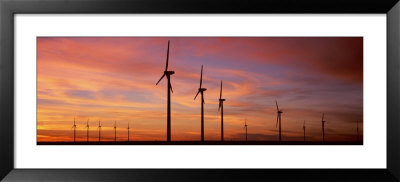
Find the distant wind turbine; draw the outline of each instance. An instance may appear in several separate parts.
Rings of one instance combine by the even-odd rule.
[[[281,115],[283,112],[283,111],[279,109],[277,101],[276,100],[277,114],[276,128],[277,127],[279,122],[279,141],[281,141],[281,135],[282,137],[281,132]]]
[[[74,130],[74,144],[76,141],[76,128],[77,126],[75,122],[75,116],[74,118],[74,123],[72,127]]]
[[[128,143],[130,139],[129,133],[130,135],[129,129],[130,131],[129,120],[128,122],[128,128],[127,126],[128,134]]]
[[[86,129],[87,127],[87,142],[89,142],[89,118],[87,121]]]
[[[199,93],[201,93],[201,140],[203,143],[204,139],[204,102],[205,104],[204,100],[204,96],[203,92],[207,90],[206,88],[202,88],[202,76],[203,70],[203,66],[202,64],[201,70],[200,85],[198,89],[198,91],[195,97],[194,96],[194,100],[196,99]]]
[[[220,94],[219,101],[219,106],[218,111],[221,110],[221,141],[224,141],[224,135],[223,131],[224,133],[223,124],[223,103],[225,100],[226,99],[222,99],[222,79],[221,82]]]
[[[98,135],[99,139],[99,144],[101,141],[101,126],[100,119],[98,123],[99,137]]]
[[[322,124],[322,128],[323,142],[325,142],[325,132],[324,128],[326,120],[325,122],[324,117],[324,112],[322,115],[322,121],[321,119]]]
[[[303,126],[304,139],[304,143],[306,140],[306,130],[305,121],[304,119]]]
[[[134,134],[135,130],[134,132],[134,126],[132,126],[132,135],[133,139],[132,141],[134,141]],[[134,120],[133,122],[132,120],[133,124],[132,125],[134,124]]]
[[[172,71],[168,71],[169,52],[169,49],[170,41],[168,40],[167,56],[166,61],[166,66],[164,72],[164,73],[157,83],[156,82],[156,86],[166,75],[167,77],[168,82],[167,93],[167,141],[170,142],[171,140],[171,95],[170,97],[171,92],[173,92],[170,80],[170,75],[174,74],[176,72]]]
[[[359,127],[358,123],[359,121],[357,119],[357,141],[359,141]]]
[[[116,143],[117,136],[116,135],[116,129],[117,129],[116,125],[116,121],[115,120],[114,127],[115,133],[114,142]]]
[[[245,138],[246,142],[248,138],[247,135],[247,127],[248,127],[247,123],[247,119],[245,119],[245,123],[244,127],[245,131]]]

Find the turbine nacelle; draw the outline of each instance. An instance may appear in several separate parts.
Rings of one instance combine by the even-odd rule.
[[[220,102],[226,101],[226,99],[219,99]]]
[[[207,90],[207,88],[199,88],[199,90],[198,88],[199,92],[203,92]]]
[[[164,71],[164,75],[171,75],[175,73],[174,71]]]

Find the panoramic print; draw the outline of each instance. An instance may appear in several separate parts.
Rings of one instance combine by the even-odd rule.
[[[363,145],[363,37],[358,37],[37,37],[37,145],[44,145]]]

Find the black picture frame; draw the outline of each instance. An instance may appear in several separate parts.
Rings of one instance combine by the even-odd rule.
[[[26,0],[0,0],[0,106],[0,179],[7,181],[222,181],[232,180],[249,181],[393,181],[400,181],[400,152],[399,147],[400,137],[399,108],[400,100],[399,96],[400,86],[399,82],[400,74],[400,31],[400,3],[396,0],[304,0],[300,1],[288,0],[221,0],[217,1],[207,0],[123,0]],[[19,13],[131,13],[240,13],[326,13],[381,13],[387,15],[387,169],[382,169],[14,169],[14,19],[13,15]]]

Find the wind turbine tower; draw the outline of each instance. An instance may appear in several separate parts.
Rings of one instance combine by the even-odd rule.
[[[168,71],[169,52],[170,41],[168,40],[167,56],[166,61],[166,66],[164,72],[164,73],[157,83],[156,82],[156,86],[166,75],[168,83],[167,90],[167,141],[170,142],[171,140],[171,91],[173,94],[173,92],[170,80],[170,76],[176,72],[172,71]]]
[[[219,106],[218,111],[221,110],[221,141],[224,141],[224,135],[223,131],[224,133],[223,124],[223,103],[225,100],[226,99],[222,99],[222,79],[221,82],[220,94],[219,101]]]
[[[130,131],[129,120],[128,123],[128,129],[127,127],[128,133],[128,143],[130,139],[130,137],[129,133],[130,135],[129,129]]]
[[[86,127],[87,129],[87,142],[89,142],[89,122],[88,124],[89,120],[88,118]]]
[[[201,70],[200,85],[198,89],[198,91],[194,99],[195,100],[200,92],[201,94],[201,140],[203,143],[204,139],[204,103],[205,105],[204,98],[204,91],[208,90],[206,88],[202,88],[202,76],[203,70],[203,66],[202,64]]]
[[[74,123],[72,127],[74,130],[74,144],[76,141],[76,128],[77,126],[75,122],[75,116],[74,118]]]
[[[322,132],[323,138],[323,142],[325,142],[325,135],[324,126],[326,121],[324,119],[324,112],[322,116],[322,122],[321,120],[322,124]]]
[[[117,136],[116,135],[116,128],[117,130],[116,124],[116,120],[114,124],[114,129],[115,133],[114,142],[116,143]]]
[[[276,100],[277,114],[276,128],[277,127],[279,122],[279,141],[281,142],[282,137],[281,132],[281,115],[283,112],[283,111],[279,109],[277,101]]]
[[[98,123],[99,137],[98,135],[99,139],[99,144],[101,141],[101,126],[100,119]]]
[[[357,141],[359,141],[359,130],[358,119],[357,122]]]
[[[245,137],[246,143],[248,138],[247,135],[247,130],[248,124],[247,126],[247,121],[245,118],[245,123],[244,127],[245,131]]]
[[[303,130],[304,136],[303,134],[304,138],[304,143],[306,140],[306,130],[305,121],[304,119],[303,126]]]

